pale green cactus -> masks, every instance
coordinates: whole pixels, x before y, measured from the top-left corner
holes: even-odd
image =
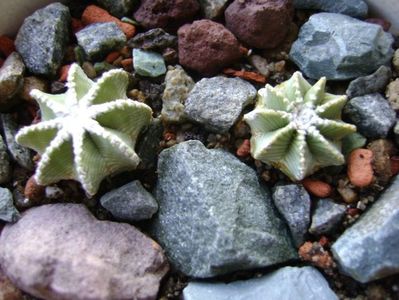
[[[325,92],[326,78],[322,78],[313,86],[306,81],[300,72],[296,72],[290,79],[275,87],[268,85],[259,91],[256,108],[244,116],[244,120],[250,125],[252,134],[251,143],[251,154],[256,159],[270,164],[279,169],[294,181],[299,181],[323,167],[343,164],[345,159],[341,152],[341,138],[356,131],[356,127],[341,121],[341,112],[347,100],[346,96],[333,95]]]
[[[32,90],[31,95],[38,101],[41,111],[42,121],[37,124],[22,128],[16,136],[16,141],[20,144],[33,149],[41,155],[35,174],[36,181],[43,186],[65,179],[73,179],[79,181],[89,195],[94,195],[97,191],[102,180],[109,175],[136,168],[140,160],[134,149],[137,138],[142,128],[150,123],[152,116],[152,111],[150,107],[142,103],[128,99],[126,93],[129,79],[127,73],[122,70],[114,70],[104,73],[102,77],[95,82],[89,79],[77,64],[72,64],[68,74],[67,85],[68,89],[66,93],[57,95],[46,94],[38,90]]]

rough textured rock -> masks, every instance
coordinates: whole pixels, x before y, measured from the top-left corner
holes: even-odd
[[[273,200],[275,205],[286,221],[290,230],[294,242],[297,247],[303,244],[310,222],[310,216],[311,200],[309,195],[303,186],[294,184],[290,184],[288,185],[282,185],[276,186],[273,192]]]
[[[149,219],[155,214],[158,209],[158,204],[152,195],[141,185],[140,181],[134,181],[116,189],[112,190],[101,197],[100,200],[101,205],[109,211],[117,220],[129,222],[134,222]]]
[[[343,111],[345,116],[349,119],[351,123],[355,124],[359,133],[369,138],[375,138],[386,137],[390,129],[394,126],[396,118],[395,112],[391,107],[387,100],[377,93],[353,98],[345,106]]]
[[[390,68],[386,66],[381,66],[377,71],[370,75],[358,78],[350,82],[346,93],[349,99],[356,97],[365,95],[379,92],[383,92],[388,83],[392,76],[392,72]]]
[[[16,49],[21,55],[28,69],[34,74],[49,75],[55,75],[61,64],[68,43],[69,35],[69,27],[71,16],[68,8],[60,3],[53,3],[45,7],[36,11],[30,16],[26,18],[18,33],[15,41]]]
[[[228,0],[198,0],[200,5],[203,16],[207,19],[215,19],[221,16],[223,13],[227,4]]]
[[[392,44],[394,39],[391,34],[383,31],[381,26],[361,21],[344,15],[331,13],[320,13],[312,15],[308,21],[301,28],[298,38],[292,46],[290,53],[290,57],[308,77],[315,79],[325,76],[331,80],[345,80],[368,75],[373,72],[382,65],[389,64],[393,54]]]
[[[104,58],[110,51],[118,50],[123,47],[126,41],[126,36],[116,23],[112,22],[105,23],[95,23],[88,26],[76,33],[76,36],[78,44],[83,49],[87,56],[89,60],[98,60]]]
[[[22,88],[24,80],[25,65],[24,64],[21,57],[17,52],[14,52],[8,56],[0,70],[0,111],[2,112],[6,111],[13,106],[19,102],[18,98],[14,97]]]
[[[10,163],[9,156],[7,152],[7,148],[0,134],[0,184],[3,184],[7,182],[11,179],[11,168]]]
[[[142,0],[138,10],[134,13],[134,17],[140,24],[142,26],[147,29],[154,28],[161,28],[170,30],[174,30],[183,24],[192,20],[199,10],[200,6],[196,0],[171,0],[167,1],[161,0]]]
[[[159,211],[151,226],[151,230],[165,250],[170,260],[177,269],[190,276],[205,278],[240,270],[267,266],[293,259],[296,255],[284,224],[279,218],[273,207],[270,196],[265,187],[260,186],[255,172],[232,155],[222,150],[208,150],[200,141],[187,141],[167,149],[160,153],[158,168],[159,179],[156,188],[156,197],[159,203]]]
[[[13,197],[11,192],[9,189],[0,187],[0,220],[7,222],[14,222],[18,220],[19,216],[20,216],[18,211],[14,206],[13,201]]]
[[[165,77],[165,89],[163,93],[162,100],[162,112],[161,110],[162,119],[167,122],[174,122],[178,123],[184,121],[184,104],[187,98],[190,91],[191,91],[195,84],[193,80],[184,70],[181,66],[177,65],[176,67],[170,67]]]
[[[385,191],[382,194],[373,206],[351,227],[344,232],[332,246],[332,252],[342,271],[357,280],[364,283],[391,275],[399,272],[399,193],[399,177],[396,177],[390,187]]]
[[[395,79],[394,81],[390,82],[388,86],[387,87],[385,94],[393,109],[395,110],[399,110],[399,79]]]
[[[0,239],[0,263],[5,273],[16,286],[36,297],[52,300],[57,299],[94,299],[98,300],[121,299],[156,299],[160,281],[169,268],[160,246],[130,225],[105,221],[97,221],[83,205],[77,204],[52,204],[30,209],[26,211],[18,222],[12,225],[8,225],[3,229]]]
[[[332,201],[333,200],[327,199],[320,199],[317,203],[314,213],[313,213],[311,226],[309,232],[317,235],[326,234],[332,231],[342,220],[345,214],[346,209],[345,205],[337,204]]]
[[[44,92],[48,92],[48,82],[43,79],[40,78],[35,76],[28,76],[23,79],[23,86],[21,91],[19,95],[22,99],[31,103],[37,103],[35,99],[30,95],[30,93],[33,89],[37,89]]]
[[[205,78],[196,83],[186,99],[184,111],[187,117],[203,125],[209,130],[217,132],[227,132],[239,117],[244,107],[254,101],[256,94],[256,90],[250,83],[238,78],[229,78],[218,76],[217,77]]]
[[[133,38],[128,41],[127,45],[132,48],[139,48],[144,50],[155,51],[160,51],[165,49],[169,47],[174,48],[177,46],[177,37],[166,32],[160,28],[155,28],[142,33],[137,34]]]
[[[136,151],[141,160],[141,161],[138,167],[140,169],[150,169],[156,167],[158,155],[159,148],[159,144],[162,139],[164,129],[162,124],[160,120],[154,118],[148,128],[143,131],[136,147]]]
[[[295,8],[300,9],[308,9],[326,11],[324,12],[338,13],[354,17],[365,18],[368,16],[368,7],[367,3],[362,0],[333,0],[335,1],[327,0],[293,0]]]
[[[240,46],[234,35],[221,24],[208,20],[201,20],[182,26],[178,31],[178,39],[179,61],[182,66],[206,75],[210,75],[215,74],[224,67],[236,61],[241,57]]]
[[[119,18],[129,15],[133,9],[134,5],[136,1],[134,0],[98,0],[99,3],[110,13],[115,16]]]
[[[244,281],[237,281],[226,284],[220,283],[190,282],[187,287],[183,290],[183,300],[202,300],[206,299],[219,300],[265,299],[270,300],[338,300],[338,298],[328,285],[328,283],[321,273],[315,268],[306,266],[308,267],[285,267],[259,278],[255,278]]]
[[[397,152],[397,149],[393,141],[386,139],[379,139],[373,141],[367,145],[367,148],[373,152],[373,169],[379,183],[383,183],[383,187],[389,182],[393,175],[393,164],[391,160],[391,157],[395,156]]]
[[[249,46],[262,49],[273,48],[279,45],[287,35],[293,18],[293,8],[291,0],[251,0],[245,1],[239,0],[235,0],[226,8],[225,13],[226,27],[233,32],[238,39]]]
[[[164,59],[160,53],[138,49],[133,49],[133,66],[138,75],[152,77],[157,77],[166,73],[166,68],[165,64]]]

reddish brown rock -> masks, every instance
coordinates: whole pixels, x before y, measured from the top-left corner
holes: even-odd
[[[302,181],[302,184],[307,191],[311,194],[317,197],[322,198],[326,198],[330,196],[332,192],[332,187],[327,183],[320,180],[319,180],[307,178]]]
[[[239,43],[232,33],[221,24],[208,20],[201,20],[182,26],[178,31],[178,38],[179,60],[181,65],[205,75],[213,75],[222,69],[240,58],[241,54]]]
[[[352,151],[349,157],[348,162],[348,177],[350,181],[353,185],[361,188],[366,187],[370,185],[374,179],[373,164],[372,166],[373,158],[373,151],[366,149],[357,149]]]
[[[378,180],[383,183],[387,183],[393,175],[392,173],[391,160],[391,156],[394,156],[396,154],[397,150],[393,142],[386,139],[379,139],[370,143],[367,148],[371,150],[374,156],[373,163],[373,168],[375,173]]]
[[[233,32],[238,39],[244,43],[252,47],[263,49],[273,48],[282,43],[288,32],[293,18],[293,6],[291,0],[236,0],[225,10],[226,27]]]
[[[176,30],[181,25],[192,20],[199,10],[200,6],[196,0],[142,0],[139,9],[134,13],[134,17],[140,24],[140,25],[147,29],[154,28],[161,28],[169,30]]]

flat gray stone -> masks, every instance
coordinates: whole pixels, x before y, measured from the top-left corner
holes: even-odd
[[[170,34],[166,32],[161,28],[156,28],[137,34],[126,43],[131,48],[138,48],[144,50],[152,51],[156,51],[161,53],[167,48],[176,48],[177,44],[177,36]]]
[[[381,95],[377,93],[353,98],[346,105],[343,110],[345,117],[347,117],[350,122],[357,126],[358,132],[369,138],[381,138],[386,137],[391,128],[394,126],[396,119],[396,114],[386,99]]]
[[[280,185],[275,187],[273,193],[273,200],[275,205],[286,221],[290,230],[294,243],[298,247],[304,243],[306,234],[310,223],[310,218],[311,200],[309,195],[303,186],[295,184],[291,184],[287,185]]]
[[[152,195],[141,185],[140,181],[134,181],[129,183],[107,193],[100,198],[101,205],[105,208],[118,220],[128,222],[134,222],[149,219],[155,214],[158,209],[158,204]]]
[[[249,83],[239,78],[229,78],[218,76],[217,77],[205,78],[196,83],[185,102],[185,112],[188,118],[201,124],[211,131],[223,133],[228,131],[238,119],[244,107],[253,102],[256,96],[256,89]]]
[[[11,192],[9,189],[0,187],[0,220],[7,222],[13,222],[17,221],[20,216],[18,211],[15,207],[13,203],[13,197]]]
[[[338,204],[329,199],[319,199],[316,205],[316,207],[312,217],[312,222],[310,227],[309,232],[316,235],[320,235],[329,233],[337,227],[342,220],[345,214],[346,210],[345,205]]]
[[[330,13],[319,13],[311,16],[308,21],[301,27],[298,38],[292,46],[290,53],[290,58],[301,70],[306,76],[314,79],[318,79],[324,76],[331,80],[345,80],[368,75],[377,70],[380,66],[389,64],[393,54],[392,43],[393,45],[393,38],[391,34],[383,31],[381,26],[361,21],[351,17],[340,14]]]
[[[244,281],[237,281],[226,284],[220,283],[190,282],[187,287],[183,290],[183,300],[202,300],[206,299],[217,300],[262,300],[260,299],[275,300],[338,300],[338,298],[329,286],[327,281],[317,269],[312,267],[285,267],[264,276]]]
[[[396,177],[389,188],[385,190],[369,210],[363,214],[361,218],[351,227],[344,232],[332,246],[332,252],[341,270],[348,275],[360,282],[364,283],[399,273],[399,177]]]
[[[0,136],[0,184],[3,184],[7,182],[11,179],[11,169],[9,156],[7,152],[7,148],[5,144],[1,135]]]
[[[158,164],[158,182],[156,188],[156,198],[159,204],[159,211],[151,225],[151,231],[164,248],[172,264],[179,270],[189,276],[205,278],[240,270],[264,267],[288,261],[297,257],[284,223],[273,208],[272,201],[266,187],[260,185],[255,171],[224,150],[208,150],[200,141],[188,141],[176,145],[161,152]]]
[[[98,60],[103,58],[109,53],[115,50],[118,50],[123,47],[126,42],[126,37],[122,30],[113,22],[108,22],[106,23],[95,23],[88,26],[76,33],[76,36],[78,44],[84,51],[89,59],[93,61]]]
[[[200,4],[201,10],[205,18],[213,20],[219,17],[223,14],[227,4],[228,0],[198,0],[199,4]]]
[[[108,12],[117,17],[120,18],[127,16],[132,12],[134,5],[137,2],[134,0],[98,0],[98,1]]]
[[[34,74],[47,75],[55,75],[62,62],[69,39],[69,31],[71,16],[68,8],[60,3],[56,2],[36,11],[30,16],[26,18],[18,33],[15,41],[16,49],[21,55],[28,69]]]
[[[368,6],[366,2],[362,0],[332,0],[334,1],[328,0],[293,0],[295,9],[308,9],[326,11],[324,12],[338,13],[354,17],[365,18],[368,16]]]
[[[17,287],[36,297],[48,300],[69,299],[80,300],[94,299],[99,300],[122,299],[155,300],[157,295],[160,281],[168,270],[168,264],[160,246],[131,225],[106,221],[97,221],[82,204],[53,204],[36,207],[25,211],[19,221],[12,225],[8,225],[4,228],[0,237],[0,264],[5,273]]]

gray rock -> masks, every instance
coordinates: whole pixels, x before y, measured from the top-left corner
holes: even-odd
[[[76,36],[78,44],[83,49],[87,56],[91,60],[98,60],[104,58],[110,51],[118,50],[123,47],[126,42],[126,36],[116,23],[112,22],[105,23],[95,23],[88,26],[76,33]]]
[[[351,227],[344,232],[332,246],[332,252],[342,271],[357,280],[363,283],[385,277],[394,274],[399,273],[399,218],[399,177],[396,177],[390,187],[384,192],[381,195],[374,205]]]
[[[319,13],[311,16],[309,20],[301,28],[298,38],[292,46],[290,53],[290,57],[307,76],[314,79],[318,79],[324,76],[331,80],[345,80],[367,75],[373,72],[381,66],[389,64],[393,54],[392,43],[393,45],[393,38],[391,34],[383,31],[381,26],[361,21],[344,15],[331,13]]]
[[[396,79],[391,82],[388,85],[385,92],[385,95],[391,105],[394,110],[399,110],[399,79]]]
[[[330,233],[342,220],[345,214],[346,209],[345,205],[337,204],[332,201],[333,200],[327,199],[319,199],[316,205],[316,208],[313,214],[311,226],[309,230],[310,233],[318,235]]]
[[[125,16],[127,16],[132,12],[134,5],[136,1],[134,0],[98,0],[99,3],[110,13],[115,16],[119,18],[121,18]]]
[[[9,156],[7,152],[7,148],[0,134],[0,184],[3,184],[7,182],[11,179],[11,167],[10,165]]]
[[[275,205],[286,221],[290,230],[294,242],[297,247],[303,244],[310,222],[310,216],[311,200],[309,195],[302,185],[290,184],[288,185],[280,185],[275,187],[273,193],[273,200]]]
[[[0,120],[5,140],[8,150],[11,155],[12,159],[16,161],[19,165],[29,170],[33,170],[34,166],[31,158],[31,154],[29,149],[20,145],[14,140],[18,130],[18,127],[11,114],[0,114]]]
[[[206,19],[210,19],[214,20],[222,15],[226,7],[228,0],[198,0],[199,3],[203,14]]]
[[[62,299],[73,299],[77,300],[90,299],[102,300],[117,299],[136,299],[141,300],[156,299],[160,281],[169,268],[160,246],[131,225],[97,220],[90,213],[82,204],[52,204],[33,208],[26,211],[18,222],[12,225],[8,225],[3,229],[0,239],[0,264],[5,273],[17,287],[36,297],[49,300]]]
[[[356,97],[365,95],[384,91],[385,88],[389,82],[392,75],[392,72],[390,68],[386,66],[381,66],[377,71],[370,75],[358,78],[350,82],[346,93],[349,99]]]
[[[139,33],[129,40],[127,44],[130,48],[139,48],[143,50],[154,51],[163,52],[161,51],[167,48],[176,48],[177,44],[177,37],[166,32],[161,28],[155,28],[142,33]]]
[[[390,129],[394,126],[396,119],[396,113],[391,107],[388,101],[378,93],[368,95],[352,98],[346,105],[343,111],[345,116],[349,119],[351,123],[355,124],[359,133],[369,138],[378,138],[386,137]]]
[[[18,33],[15,41],[16,49],[21,55],[28,69],[34,74],[49,75],[55,75],[62,62],[69,39],[69,31],[71,16],[68,8],[60,3],[56,2],[36,11],[30,16],[26,18]]]
[[[133,49],[133,66],[138,75],[152,77],[157,77],[166,73],[166,67],[164,59],[162,55],[156,52],[149,51],[138,49]]]
[[[255,171],[227,152],[220,150],[208,150],[200,141],[188,141],[176,145],[161,152],[158,164],[158,182],[156,188],[156,198],[159,203],[159,211],[151,225],[151,231],[164,248],[170,260],[177,269],[190,276],[205,278],[240,270],[274,265],[298,257],[292,245],[284,224],[279,218],[271,202],[271,198],[266,188],[260,185]]]
[[[159,119],[153,119],[151,123],[148,128],[142,132],[138,143],[136,147],[136,151],[141,160],[141,161],[138,167],[140,169],[151,169],[156,167],[159,149],[159,144],[162,139],[163,135],[164,127]]]
[[[276,300],[338,300],[338,298],[329,286],[327,281],[319,271],[312,267],[307,266],[305,267],[285,267],[264,276],[244,281],[237,281],[226,284],[220,283],[190,282],[187,287],[183,290],[183,300],[202,300],[206,299],[219,300],[242,300],[246,299],[251,300],[259,299]]]
[[[368,16],[368,6],[366,2],[362,0],[333,0],[335,1],[327,0],[294,0],[294,7],[298,9],[308,9],[326,11],[324,12],[338,13],[354,17],[365,18]]]
[[[155,214],[158,209],[158,204],[152,195],[141,185],[140,181],[134,181],[116,189],[112,190],[101,197],[100,200],[101,205],[109,211],[118,221],[133,222],[149,219]]]
[[[20,216],[18,211],[14,206],[13,201],[13,197],[11,192],[9,189],[0,187],[0,220],[7,222],[13,222],[17,221]]]
[[[229,78],[218,76],[217,77],[205,78],[196,83],[194,87],[189,94],[185,104],[185,112],[187,117],[203,125],[209,130],[222,133],[227,132],[239,117],[244,107],[253,102],[256,96],[256,90],[250,83],[238,78]]]
[[[8,56],[0,70],[0,111],[2,112],[6,111],[13,106],[19,102],[17,97],[13,97],[22,90],[24,80],[25,66],[20,55],[16,52],[14,52]]]
[[[399,122],[396,122],[394,129],[395,139],[396,143],[399,144]]]

